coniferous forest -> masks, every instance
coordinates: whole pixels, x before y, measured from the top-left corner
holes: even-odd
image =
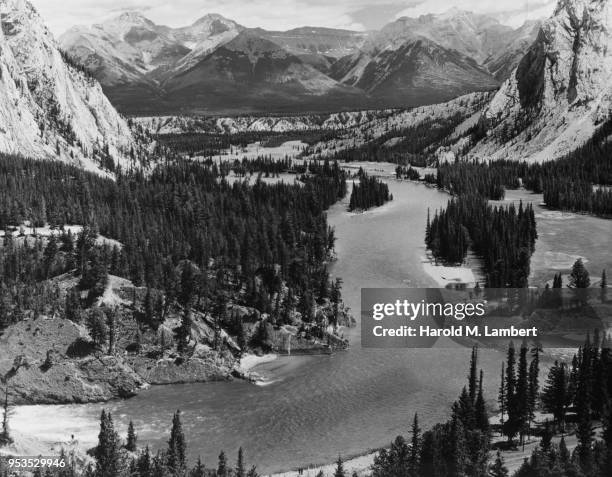
[[[213,301],[215,292],[206,283],[211,280],[223,289],[241,290],[241,283],[246,287],[247,304],[270,309],[269,297],[283,284],[297,297],[325,293],[321,284],[329,279],[325,264],[334,245],[334,234],[327,224],[325,210],[347,193],[345,175],[335,163],[312,164],[312,172],[301,177],[302,185],[229,183],[223,180],[216,165],[209,166],[188,162],[160,166],[147,177],[139,173],[120,175],[113,181],[58,162],[38,161],[3,155],[0,159],[0,229],[9,231],[24,223],[39,227],[47,223],[60,231],[63,225],[82,224],[86,226],[77,237],[64,232],[50,240],[25,241],[23,246],[14,246],[17,239],[8,232],[0,249],[1,319],[4,324],[16,321],[34,302],[49,303],[54,292],[44,280],[76,268],[82,279],[83,288],[95,285],[108,273],[130,279],[135,285],[158,289],[171,296],[176,295],[176,265],[185,260],[205,272],[193,287]],[[99,234],[112,240],[99,245],[94,238]],[[261,277],[263,287],[255,285],[254,276]],[[105,288],[98,284],[98,294]]]
[[[426,244],[436,258],[449,263],[460,263],[465,259],[469,246],[483,259],[488,288],[522,288],[527,286],[527,281],[530,271],[530,258],[533,253],[537,236],[535,217],[531,205],[519,204],[518,208],[513,205],[506,207],[490,206],[485,199],[477,195],[462,195],[449,201],[446,209],[435,212],[433,218],[429,218],[426,227]]]
[[[370,177],[360,168],[359,175],[359,183],[354,182],[349,203],[349,211],[360,210],[366,210],[370,208],[380,206],[393,199],[392,195],[389,193],[389,189],[387,184],[379,180],[375,177]]]

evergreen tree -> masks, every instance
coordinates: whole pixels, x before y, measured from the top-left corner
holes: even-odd
[[[0,447],[6,446],[12,443],[13,441],[9,431],[9,422],[11,414],[11,410],[9,405],[8,396],[9,398],[8,384],[6,384],[4,392],[3,407],[3,413],[2,428],[0,431]]]
[[[570,402],[569,387],[569,378],[566,364],[555,361],[554,365],[550,369],[542,395],[542,403],[546,411],[552,413],[556,424],[564,426],[566,412]]]
[[[533,349],[531,362],[529,366],[529,377],[528,400],[528,412],[529,428],[535,416],[535,412],[539,397],[539,354],[540,350],[539,344]]]
[[[177,342],[177,348],[179,352],[183,353],[187,351],[190,339],[191,339],[191,330],[193,322],[192,317],[192,313],[188,308],[183,311],[180,327],[176,328],[174,332]]]
[[[228,477],[229,469],[228,470],[227,459],[225,454],[222,450],[218,457],[217,476],[218,477]]]
[[[192,470],[190,474],[190,477],[206,477],[206,470],[204,465],[200,457],[199,456],[195,466]]]
[[[67,291],[65,305],[65,314],[66,318],[78,324],[81,320],[81,314],[82,310],[81,305],[81,299],[79,291],[77,287],[72,287]]]
[[[256,466],[252,466],[249,470],[246,477],[260,477],[256,469]]]
[[[338,458],[336,462],[336,467],[334,473],[334,477],[346,477],[346,473],[344,469],[343,462],[341,456],[338,456]]]
[[[529,418],[529,384],[528,375],[527,352],[527,347],[526,343],[523,343],[520,349],[518,371],[516,388],[516,392],[514,400],[516,425],[520,434],[520,442],[523,444]]]
[[[469,388],[469,395],[471,402],[475,404],[478,385],[477,368],[478,350],[476,346],[472,347],[472,352],[470,362],[470,370],[468,378]]]
[[[458,417],[453,416],[450,423],[450,429],[448,439],[448,453],[446,458],[448,463],[448,477],[459,477],[467,475],[466,470],[469,462],[468,453],[466,447],[464,429],[462,422]]]
[[[549,451],[551,446],[553,434],[550,428],[549,420],[546,419],[540,443],[540,448],[545,452]]]
[[[238,456],[235,471],[235,476],[238,477],[245,477],[246,475],[246,471],[244,459],[243,450],[241,446],[238,451]]]
[[[178,409],[173,416],[172,426],[170,436],[168,443],[167,458],[167,467],[173,476],[180,476],[184,474],[186,470],[186,443],[181,421],[181,413]]]
[[[483,385],[483,372],[481,369],[478,390],[475,406],[476,426],[483,434],[488,435],[489,431],[489,419],[488,414],[486,408],[486,403],[484,398]]]
[[[137,436],[135,432],[134,426],[132,421],[130,419],[128,426],[127,436],[126,440],[126,444],[125,446],[127,450],[131,452],[135,452],[137,448]]]
[[[516,390],[515,357],[515,349],[513,344],[511,341],[508,350],[506,366],[506,378],[505,383],[507,419],[503,428],[506,435],[510,443],[511,443],[516,435],[521,429],[520,410],[520,405],[517,401]]]
[[[504,418],[506,410],[506,406],[507,402],[506,397],[506,392],[505,369],[505,364],[506,363],[502,362],[501,371],[501,376],[500,385],[498,393],[498,401],[501,417],[501,424],[503,428],[504,422]]]
[[[575,451],[577,456],[579,465],[585,475],[592,475],[594,466],[592,443],[594,434],[592,428],[592,423],[589,415],[591,410],[587,409],[582,409],[578,408],[578,425],[576,435],[578,440],[578,444]]]
[[[570,286],[574,288],[588,288],[590,285],[590,279],[589,274],[585,267],[581,258],[578,258],[574,264],[570,276]]]
[[[421,447],[421,430],[418,423],[418,417],[417,413],[415,413],[412,425],[411,432],[411,440],[409,462],[409,477],[417,477],[418,473],[419,465],[419,458]]]
[[[120,453],[120,441],[119,437],[115,431],[111,414],[103,410],[101,414],[100,423],[100,431],[98,437],[98,443],[94,451],[94,458],[96,463],[95,468],[95,477],[115,477],[120,474],[121,470]]]
[[[148,476],[152,474],[152,467],[153,465],[149,447],[148,444],[140,454],[138,458],[136,468],[137,466],[138,476],[141,477]]]

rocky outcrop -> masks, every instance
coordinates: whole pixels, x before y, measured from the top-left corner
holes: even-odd
[[[11,326],[0,335],[0,376],[9,379],[10,394],[16,403],[59,403],[104,401],[115,398],[132,396],[145,384],[144,380],[118,356],[90,355],[81,358],[73,357],[75,343],[86,343],[88,338],[84,329],[69,320],[41,318],[37,320],[27,320]]]
[[[117,112],[105,96],[99,83],[67,58],[59,49],[53,37],[32,5],[24,0],[0,0],[0,18],[2,27],[0,33],[0,152],[21,154],[33,158],[55,158],[101,173],[102,163],[109,160],[126,168],[132,164],[131,154],[137,147],[137,143],[127,123]]]
[[[19,404],[50,403],[50,404],[96,402],[133,396],[148,384],[162,384],[203,382],[228,379],[233,371],[235,360],[230,353],[217,353],[202,345],[197,345],[192,356],[186,358],[170,353],[154,356],[129,354],[122,351],[110,356],[94,349],[84,328],[68,320],[56,318],[42,318],[20,322],[7,328],[0,337],[0,376],[9,380],[11,400]]]
[[[610,115],[612,103],[612,85],[609,80],[612,70],[612,14],[608,0],[560,0],[552,18],[543,23],[536,40],[513,73],[492,100],[484,115],[484,124],[488,130],[487,137],[472,150],[471,156],[486,159],[517,159],[539,162],[556,158],[579,146],[591,137],[599,124]]]
[[[151,360],[139,357],[128,360],[136,373],[148,383],[154,385],[219,381],[230,379],[233,368],[227,361],[212,356],[208,358],[203,358],[193,357],[185,359],[179,357],[156,360]]]

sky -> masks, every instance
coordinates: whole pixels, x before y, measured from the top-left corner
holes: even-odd
[[[219,13],[247,27],[260,27],[271,30],[285,30],[302,26],[315,26],[361,30],[377,29],[401,16],[416,16],[429,13],[441,13],[453,7],[494,16],[504,23],[519,27],[527,19],[541,18],[551,15],[557,0],[339,0],[30,0],[42,15],[53,32],[58,35],[75,25],[89,25],[101,22],[126,11],[140,11],[156,23],[176,27],[190,24],[207,13]]]

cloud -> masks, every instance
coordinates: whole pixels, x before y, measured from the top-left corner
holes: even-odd
[[[388,11],[388,22],[400,10],[399,16],[406,15],[413,16],[426,13],[441,13],[453,6],[478,12],[495,14],[501,19],[522,23],[527,16],[527,8],[519,5],[523,0],[498,0],[494,2],[478,0],[268,0],[160,0],[29,0],[35,5],[54,33],[59,34],[74,25],[99,23],[124,11],[139,10],[156,23],[175,27],[187,25],[207,13],[219,13],[248,27],[258,27],[281,30],[304,26],[319,26],[362,30],[386,23],[384,15]],[[529,17],[547,9],[551,10],[555,0],[529,0]]]

